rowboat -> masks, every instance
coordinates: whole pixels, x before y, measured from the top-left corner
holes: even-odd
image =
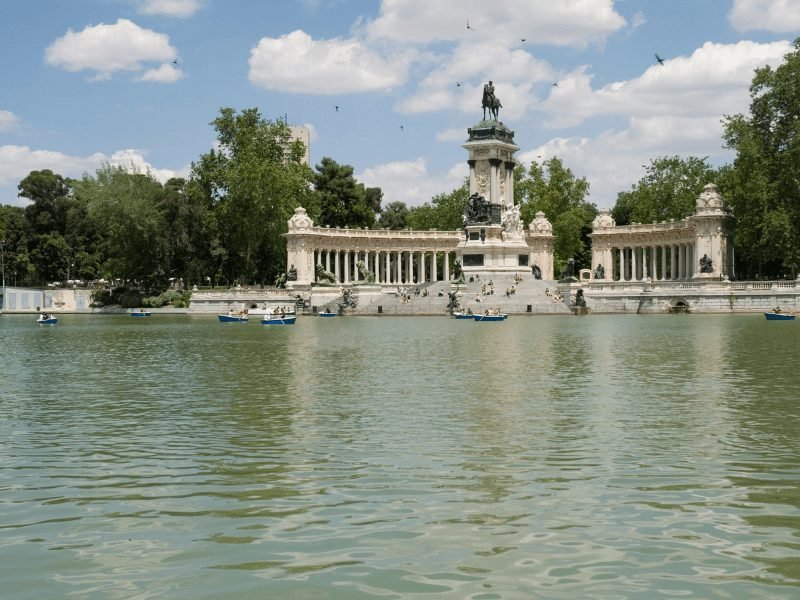
[[[328,318],[337,316],[337,313],[331,311],[327,309],[324,310],[319,312],[317,316]]]
[[[503,313],[493,314],[489,314],[483,313],[485,314],[474,314],[474,321],[503,321],[507,319],[508,315]]]
[[[42,313],[44,314],[40,314],[36,322],[41,325],[56,325],[58,321],[57,317],[46,313]]]
[[[225,314],[219,314],[218,317],[219,321],[225,323],[233,323],[231,322],[240,323],[244,323],[248,322],[248,315],[241,313],[229,313]]]
[[[765,312],[764,315],[767,320],[776,320],[787,321],[795,319],[795,314],[787,313],[772,311],[770,312]]]
[[[130,313],[132,317],[150,317],[151,315],[151,311],[146,311],[142,309],[138,311]]]
[[[261,322],[262,325],[293,325],[296,320],[296,315],[292,314],[290,315],[288,314],[283,316],[278,315],[268,316],[262,319]]]
[[[453,318],[461,320],[473,320],[475,316],[475,315],[471,313],[461,312],[453,312]]]

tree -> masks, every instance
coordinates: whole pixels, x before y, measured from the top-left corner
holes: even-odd
[[[316,167],[317,172],[314,177],[314,185],[319,205],[319,224],[323,226],[361,228],[374,226],[376,219],[376,214],[380,209],[382,194],[380,188],[366,188],[355,179],[352,166],[341,165],[331,158],[325,156]]]
[[[164,192],[163,187],[152,175],[128,171],[122,167],[106,164],[96,171],[96,176],[84,175],[83,179],[74,183],[76,196],[87,204],[89,218],[98,229],[104,232],[102,244],[107,261],[104,267],[107,273],[112,276],[141,282],[149,289],[164,288],[166,280],[166,240],[164,235],[166,224],[161,204]]]
[[[0,237],[3,241],[2,249],[7,282],[12,281],[24,284],[34,284],[35,270],[28,253],[28,242],[31,236],[30,227],[25,217],[25,210],[20,207],[4,205],[0,205]]]
[[[440,194],[433,197],[431,201],[410,210],[406,218],[407,225],[412,229],[421,230],[434,229],[442,231],[448,231],[459,230],[463,228],[463,216],[469,200],[469,191],[468,180],[465,180],[462,186],[447,194]]]
[[[585,199],[589,190],[589,184],[585,178],[576,178],[569,168],[565,168],[560,158],[554,157],[541,163],[532,161],[527,173],[521,165],[515,169],[515,194],[521,206],[520,211],[523,221],[528,224],[534,219],[537,212],[542,211],[552,224],[555,237],[554,248],[554,260],[557,273],[563,269],[571,257],[575,260],[576,268],[586,268],[590,266],[591,256],[591,243],[588,235],[591,231],[591,224],[597,213],[596,207]]]
[[[738,276],[751,277],[757,275],[776,277],[791,271],[800,261],[800,37],[794,43],[794,51],[786,55],[782,64],[775,69],[768,66],[756,70],[750,89],[751,100],[749,117],[741,114],[726,116],[724,123],[724,137],[727,147],[736,150],[736,157],[731,168],[722,170],[720,186],[737,219],[737,226],[734,241]]]
[[[633,223],[650,223],[684,219],[694,213],[696,200],[705,185],[716,180],[718,174],[708,163],[706,158],[670,156],[653,159],[647,168],[645,176],[627,192],[619,192],[612,214],[618,226]]]
[[[40,235],[54,233],[65,234],[67,213],[71,203],[69,186],[62,176],[47,169],[40,171],[33,171],[18,184],[19,196],[29,199],[32,203],[25,208],[26,217],[34,233]]]
[[[246,109],[238,113],[233,108],[223,108],[212,124],[217,133],[219,149],[212,149],[192,165],[192,172],[185,191],[191,196],[191,202],[206,207],[209,251],[215,270],[213,277],[235,280],[269,282],[285,269],[286,251],[283,235],[287,230],[287,223],[297,206],[303,205],[313,218],[318,212],[317,205],[309,190],[313,172],[304,164],[304,147],[300,141],[292,142],[290,130],[286,122],[264,120],[256,108]]]
[[[406,220],[409,213],[409,209],[404,202],[396,201],[390,203],[382,210],[379,223],[381,227],[396,230],[406,228]]]

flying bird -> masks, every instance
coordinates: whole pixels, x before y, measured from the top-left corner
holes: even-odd
[[[336,112],[338,113],[339,109],[339,107],[337,104],[335,107]]]
[[[466,27],[469,30],[473,30],[473,31],[475,30],[471,27],[470,26],[468,19],[467,18]]]
[[[658,63],[662,66],[664,65],[664,60],[657,54],[655,54],[655,57]]]
[[[558,87],[558,82],[555,82],[551,85],[554,87]]]
[[[177,65],[178,64],[178,60],[177,58],[172,61],[172,63]]]
[[[461,86],[461,82],[459,81],[457,81],[456,84],[459,88]]]
[[[526,38],[521,38],[521,42],[525,42],[526,40]]]
[[[400,130],[403,131],[404,131],[404,126],[402,125],[400,125]]]

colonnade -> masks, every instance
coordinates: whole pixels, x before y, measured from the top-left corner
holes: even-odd
[[[333,274],[337,283],[343,284],[358,283],[361,279],[357,266],[358,262],[362,261],[367,272],[373,274],[375,284],[417,284],[440,281],[450,281],[450,261],[452,252],[432,250],[415,251],[401,250],[369,250],[315,249],[314,254],[314,264]]]
[[[609,249],[611,273],[606,272],[605,279],[620,281],[641,281],[649,279],[657,281],[689,280],[695,273],[695,250],[693,242],[677,243],[613,247]]]

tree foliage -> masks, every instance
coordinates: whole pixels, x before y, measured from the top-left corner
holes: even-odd
[[[443,231],[461,230],[464,226],[463,219],[464,213],[469,201],[469,189],[468,180],[465,180],[461,187],[455,189],[449,193],[436,195],[430,201],[411,209],[406,218],[407,226],[412,229],[421,230],[433,229]]]
[[[330,157],[324,157],[316,167],[316,173],[314,177],[314,186],[319,207],[319,225],[332,227],[371,228],[376,224],[376,213],[380,211],[382,192],[379,188],[366,188],[354,178],[353,167],[339,164]]]
[[[645,176],[628,191],[619,192],[612,214],[618,226],[633,223],[650,223],[684,219],[694,213],[696,200],[706,184],[717,181],[717,172],[707,163],[707,158],[670,156],[653,159],[647,167]]]
[[[409,210],[404,202],[396,201],[388,204],[381,212],[379,224],[382,228],[386,228],[394,230],[403,229],[407,227],[406,223]]]
[[[280,120],[274,122],[263,119],[256,108],[246,109],[238,113],[233,108],[223,108],[212,124],[217,133],[218,147],[201,156],[198,162],[193,164],[188,191],[192,202],[205,207],[212,213],[208,221],[210,230],[209,253],[214,263],[214,277],[232,280],[269,282],[285,268],[286,249],[283,235],[287,230],[287,223],[297,206],[304,205],[312,216],[318,211],[309,190],[312,176],[310,169],[303,163],[304,149],[301,142],[292,142],[289,126]]]
[[[588,235],[591,231],[591,224],[597,213],[596,207],[586,199],[589,191],[589,183],[584,177],[578,178],[563,163],[557,156],[540,163],[532,161],[526,173],[524,166],[518,166],[515,170],[515,195],[520,206],[520,214],[526,224],[533,220],[537,212],[542,211],[552,224],[555,237],[554,248],[554,258],[556,274],[562,270],[571,257],[575,260],[576,268],[588,268],[591,262],[591,244]]]
[[[768,66],[756,70],[750,89],[751,102],[748,116],[737,114],[724,119],[724,137],[727,147],[737,151],[733,166],[722,171],[720,185],[737,219],[737,229],[734,239],[738,277],[766,276],[777,277],[794,270],[800,263],[800,38],[794,42],[794,51],[786,55],[782,64],[774,69]]]

